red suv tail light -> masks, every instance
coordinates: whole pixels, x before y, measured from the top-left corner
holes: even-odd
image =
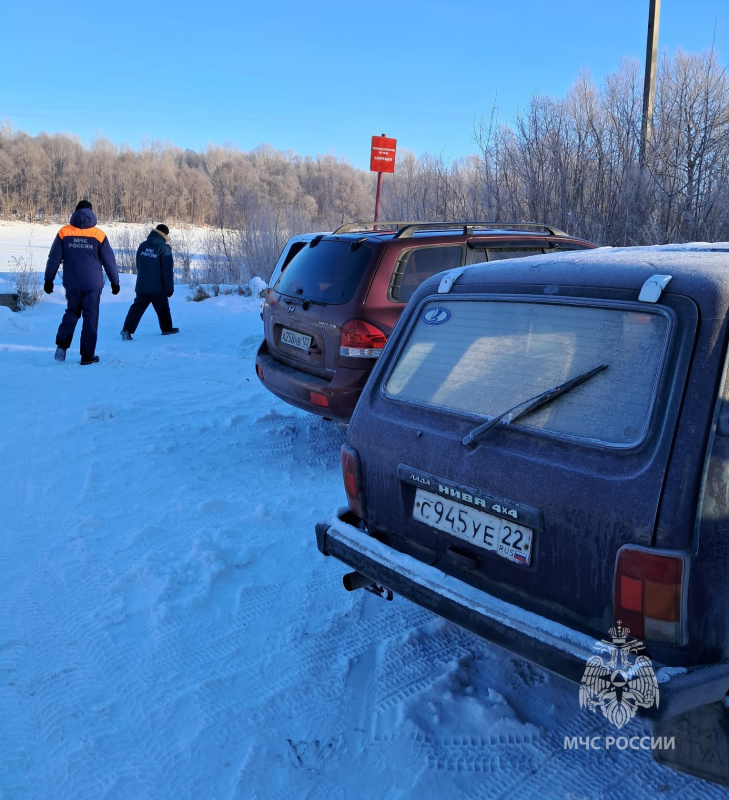
[[[376,326],[361,319],[348,320],[342,327],[340,338],[340,355],[350,357],[377,358],[385,344],[387,340],[386,335]]]
[[[669,644],[680,645],[685,643],[685,600],[687,568],[686,556],[674,553],[663,553],[650,549],[624,545],[617,554],[614,593],[614,617],[628,627],[635,637]]]
[[[360,490],[360,477],[359,458],[357,452],[344,444],[341,449],[341,464],[345,490],[350,510],[359,518],[363,518]]]
[[[310,391],[310,402],[315,406],[323,408],[329,408],[329,403],[328,398],[324,395],[318,392]]]

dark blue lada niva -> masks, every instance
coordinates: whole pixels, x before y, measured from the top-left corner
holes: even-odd
[[[652,716],[657,733],[677,738],[675,750],[654,752],[658,759],[712,780],[729,783],[729,718],[723,702],[729,688],[729,390],[727,379],[729,246],[699,244],[583,251],[457,269],[431,277],[414,294],[373,371],[352,418],[341,459],[349,509],[316,526],[319,549],[353,568],[344,584],[390,596],[392,591],[580,685],[580,699],[594,708],[607,701]],[[611,650],[605,661],[596,657],[596,641]]]

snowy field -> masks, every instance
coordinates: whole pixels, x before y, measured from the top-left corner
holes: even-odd
[[[649,752],[564,750],[564,737],[608,737],[617,733],[605,720],[579,708],[577,688],[402,600],[388,603],[363,591],[347,594],[340,585],[345,566],[317,552],[313,526],[345,502],[339,469],[340,429],[278,401],[258,384],[253,361],[261,338],[260,301],[235,295],[188,303],[184,286],[171,299],[177,336],[161,337],[150,308],[132,342],[122,342],[118,333],[133,294],[133,276],[123,276],[120,295],[103,292],[97,365],[78,366],[78,332],[65,364],[53,362],[54,336],[64,308],[62,288],[19,315],[0,307],[0,387],[3,417],[0,480],[3,502],[0,597],[0,799],[222,800],[226,798],[294,799],[571,798],[721,798],[727,790],[655,764]],[[630,736],[649,735],[649,725],[636,719],[626,729]]]
[[[15,269],[15,259],[21,259],[32,265],[35,270],[42,271],[45,267],[46,259],[53,240],[61,225],[55,224],[50,225],[0,221],[0,273],[10,272]]]
[[[40,272],[44,270],[49,250],[59,228],[69,220],[65,219],[55,223],[33,223],[0,221],[0,275],[16,271],[19,266],[27,265]],[[141,230],[145,234],[139,238],[140,242],[153,226],[119,223],[108,224],[100,222],[99,227],[109,235],[110,243],[114,244],[115,234],[128,230],[137,235]]]

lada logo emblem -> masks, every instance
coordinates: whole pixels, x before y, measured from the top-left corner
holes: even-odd
[[[427,309],[422,315],[422,320],[427,324],[441,324],[447,321],[451,315],[447,309],[440,307]]]

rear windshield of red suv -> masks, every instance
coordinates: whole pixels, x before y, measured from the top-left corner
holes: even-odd
[[[353,248],[351,242],[329,241],[319,241],[314,247],[308,246],[295,255],[282,274],[274,288],[278,292],[284,295],[321,303],[334,304],[344,304],[351,300],[373,255],[372,250],[365,245],[358,245]]]

